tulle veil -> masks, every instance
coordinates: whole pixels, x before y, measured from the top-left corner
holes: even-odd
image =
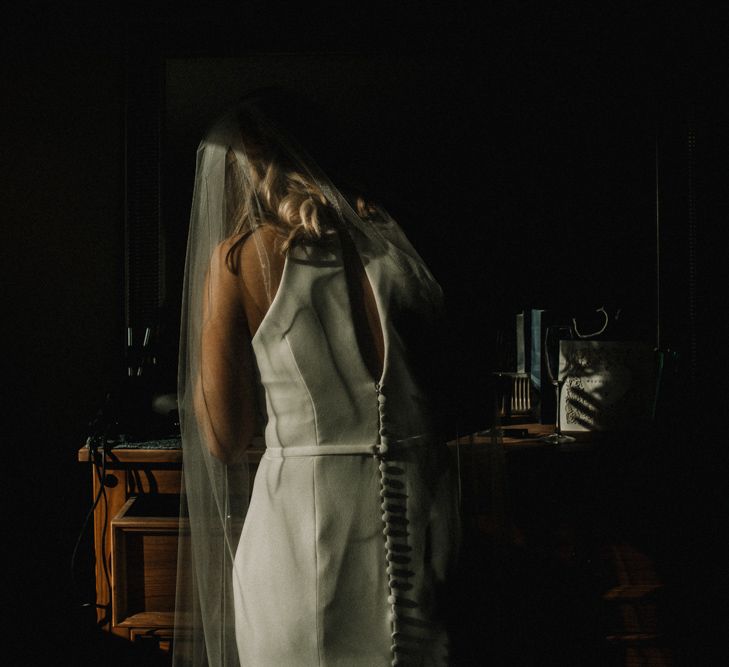
[[[238,667],[239,661],[234,628],[232,565],[248,507],[251,476],[248,456],[221,457],[218,440],[229,424],[236,425],[251,415],[244,408],[253,401],[257,407],[258,433],[265,418],[265,402],[259,397],[244,396],[236,381],[241,367],[250,362],[239,349],[232,349],[212,368],[202,353],[201,337],[206,327],[215,327],[218,308],[216,293],[210,286],[216,277],[214,259],[232,238],[251,238],[255,245],[253,266],[243,267],[268,306],[277,295],[270,247],[260,241],[256,231],[267,223],[265,202],[261,201],[261,188],[251,167],[265,150],[287,173],[304,174],[333,211],[333,227],[346,230],[355,241],[365,235],[370,245],[396,247],[398,255],[422,261],[387,211],[378,207],[378,225],[365,218],[350,193],[336,186],[298,140],[302,133],[290,131],[290,120],[306,116],[297,112],[298,100],[276,89],[253,92],[214,121],[198,148],[184,276],[178,376],[178,398],[183,448],[183,467],[173,660],[174,667]],[[205,375],[212,370],[229,390],[225,412],[212,411],[213,397],[206,394]],[[241,224],[241,200],[246,212]],[[403,271],[413,263],[402,261]],[[231,189],[237,193],[237,200],[231,199]]]

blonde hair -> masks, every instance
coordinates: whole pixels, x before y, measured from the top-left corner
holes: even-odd
[[[234,150],[229,147],[226,154],[225,187],[227,227],[237,239],[228,250],[228,257],[250,232],[262,225],[271,225],[282,238],[281,251],[285,254],[295,245],[303,243],[317,243],[322,241],[335,230],[335,212],[322,191],[313,179],[292,164],[274,143],[265,140],[259,127],[245,127],[245,163],[241,164]],[[361,195],[352,195],[351,203],[360,217],[368,220],[373,219],[377,212],[377,206]]]

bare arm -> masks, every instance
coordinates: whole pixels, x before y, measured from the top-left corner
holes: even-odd
[[[244,287],[241,276],[233,273],[226,267],[225,256],[231,242],[227,241],[216,247],[207,273],[203,303],[203,322],[201,336],[201,356],[200,373],[195,382],[194,407],[202,435],[211,454],[227,464],[239,462],[249,446],[256,428],[255,387],[251,341],[242,295]]]

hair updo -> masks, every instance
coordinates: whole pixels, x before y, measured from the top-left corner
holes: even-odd
[[[288,97],[284,101],[281,89],[264,89],[246,97],[237,115],[245,157],[245,161],[229,146],[226,155],[225,178],[225,206],[227,227],[238,240],[229,248],[228,257],[252,230],[264,225],[271,225],[282,238],[281,251],[286,254],[296,244],[321,242],[335,230],[336,214],[331,204],[312,176],[298,165],[282,144],[279,137],[272,135],[271,127],[284,127],[292,123],[285,121],[286,125],[279,119],[282,109],[289,109],[288,113],[297,118],[300,126],[303,115],[298,106],[293,108]],[[342,192],[358,215],[365,220],[372,220],[377,214],[377,206],[363,196],[348,189]],[[312,135],[311,127],[307,127],[307,132],[297,131],[297,140],[301,134]],[[273,123],[261,122],[261,117]]]

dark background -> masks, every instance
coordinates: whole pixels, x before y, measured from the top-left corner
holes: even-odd
[[[678,580],[689,572],[708,607],[722,581],[717,539],[724,525],[726,361],[723,223],[727,212],[727,132],[723,114],[725,16],[687,8],[653,9],[618,3],[610,9],[555,9],[523,3],[493,3],[480,12],[454,3],[438,10],[408,2],[382,11],[370,7],[278,9],[270,3],[246,3],[195,10],[137,4],[64,8],[32,3],[6,27],[2,59],[2,272],[8,313],[4,319],[7,396],[4,400],[6,541],[10,551],[4,607],[14,625],[10,636],[21,639],[27,665],[38,655],[66,654],[89,660],[98,639],[89,631],[90,615],[79,607],[70,574],[70,553],[90,501],[90,470],[75,459],[102,398],[123,376],[124,314],[125,106],[139,53],[183,58],[238,57],[251,53],[374,53],[395,65],[358,71],[354,79],[368,109],[350,136],[372,186],[402,225],[446,291],[459,376],[454,427],[463,432],[483,425],[496,330],[522,307],[549,307],[588,312],[606,303],[624,308],[635,336],[655,342],[655,143],[664,156],[662,345],[681,350],[683,388],[656,476],[667,503],[659,528]],[[184,206],[191,194],[193,154],[166,173],[165,212],[179,215],[180,238],[184,238]],[[697,242],[691,246],[688,227],[686,135],[691,122],[697,133]],[[88,596],[89,571],[78,571],[82,599]],[[168,294],[168,308],[174,315],[174,297]]]

